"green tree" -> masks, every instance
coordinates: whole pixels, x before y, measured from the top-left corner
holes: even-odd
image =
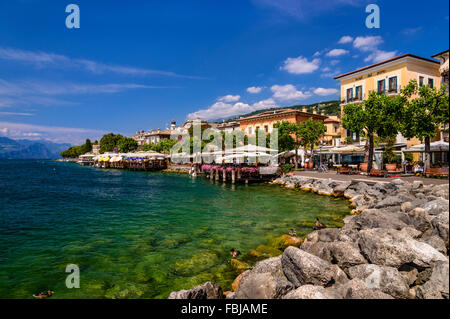
[[[314,118],[309,118],[308,120],[302,123],[299,127],[299,133],[300,141],[301,145],[305,148],[305,154],[307,148],[310,147],[310,162],[312,161],[313,155],[314,146],[320,142],[320,138],[323,137],[326,130],[326,126],[320,121],[316,121],[312,119]]]
[[[397,95],[392,97],[372,91],[363,103],[348,104],[344,106],[344,113],[342,117],[342,123],[344,128],[351,131],[360,133],[360,135],[365,135],[368,143],[368,173],[372,169],[374,154],[375,137],[377,134],[380,138],[394,136],[399,132],[399,123],[402,116],[402,110],[407,100],[401,95]]]
[[[298,124],[287,121],[281,121],[283,122],[278,122],[274,124],[274,128],[278,128],[278,143],[280,151],[289,151],[295,148],[295,158],[294,156],[295,169],[298,169],[298,150],[301,145],[300,134],[300,127]],[[295,139],[291,136],[294,135]]]
[[[119,152],[124,153],[132,152],[138,148],[138,144],[137,141],[132,138],[126,137],[124,137],[119,140],[118,141],[116,146],[117,146]]]
[[[80,146],[74,146],[60,153],[61,156],[65,158],[76,158],[81,155],[84,154],[88,153],[92,151],[92,145],[90,140],[86,139],[86,143]]]
[[[412,80],[402,92],[402,94],[407,101],[406,105],[403,109],[403,117],[401,121],[401,134],[407,138],[411,138],[416,137],[425,141],[425,169],[430,168],[430,150],[431,138],[435,137],[441,125],[449,123],[449,98],[444,85],[439,89],[435,88],[431,88],[427,85],[419,87],[416,80]]]
[[[102,154],[106,152],[113,152],[115,147],[117,146],[117,144],[123,137],[122,135],[118,134],[108,133],[110,134],[106,134],[101,138],[100,143],[100,153]]]

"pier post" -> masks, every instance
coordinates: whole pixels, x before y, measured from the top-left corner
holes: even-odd
[[[220,169],[216,168],[215,173],[215,180],[218,181],[219,181],[219,170]]]
[[[213,180],[214,177],[214,173],[212,168],[210,168],[210,174],[209,178],[210,176],[210,180]]]
[[[223,181],[225,184],[226,180],[226,170],[224,166],[223,168]]]
[[[234,186],[235,182],[235,178],[236,172],[234,167],[232,170],[232,183]]]

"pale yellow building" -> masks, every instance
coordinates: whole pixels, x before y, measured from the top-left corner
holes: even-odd
[[[440,62],[438,61],[409,54],[405,54],[381,62],[358,69],[335,77],[335,79],[340,81],[341,89],[341,116],[343,113],[343,108],[348,103],[357,103],[366,99],[371,91],[376,91],[385,93],[390,95],[400,94],[400,89],[405,87],[412,79],[416,79],[419,85],[429,85],[433,87],[440,87],[441,83]],[[348,137],[352,137],[355,142],[359,142],[359,136],[346,130],[342,126],[341,131],[341,141],[345,142]],[[407,140],[399,134],[397,138],[397,143],[404,143],[410,146],[422,143],[417,139]]]

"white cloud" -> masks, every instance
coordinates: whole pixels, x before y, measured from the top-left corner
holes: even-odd
[[[353,46],[358,49],[362,51],[370,51],[377,48],[382,42],[383,44],[383,40],[381,36],[368,36],[362,37],[364,36],[358,36],[353,42]]]
[[[35,140],[47,140],[59,143],[65,142],[73,144],[81,144],[86,138],[97,139],[103,135],[105,131],[91,129],[77,128],[64,127],[44,126],[40,125],[6,122],[0,122],[0,131],[4,136],[15,139],[25,138]]]
[[[375,50],[375,52],[371,53],[368,57],[363,60],[366,62],[370,62],[377,63],[385,60],[390,59],[396,56],[397,55],[397,51],[389,51]]]
[[[223,118],[227,118],[252,112],[263,109],[269,108],[278,107],[276,103],[273,99],[268,99],[257,102],[252,105],[240,102],[233,104],[221,102],[217,102],[208,108],[204,109],[188,114],[187,119],[196,119],[211,120]]]
[[[247,87],[247,92],[252,94],[256,94],[261,92],[262,91],[262,87],[249,87],[248,89]]]
[[[330,63],[330,65],[334,66],[339,63],[341,62],[338,60],[332,60],[328,63]]]
[[[339,93],[339,91],[338,89],[330,88],[318,88],[313,91],[314,93],[315,94],[321,96],[326,96],[335,95]]]
[[[67,69],[81,69],[95,74],[112,73],[127,75],[141,75],[139,76],[151,75],[184,78],[201,79],[201,77],[182,75],[169,71],[156,70],[126,66],[116,65],[110,65],[86,59],[76,59],[57,54],[38,51],[29,51],[17,49],[0,47],[0,59],[13,61],[31,64],[41,68],[45,66]]]
[[[338,42],[339,44],[343,44],[350,43],[353,41],[353,37],[349,36],[342,36]]]
[[[340,49],[334,49],[330,51],[326,54],[326,56],[331,57],[336,57],[344,55],[349,53],[349,51],[348,50]]]
[[[308,61],[308,59],[301,56],[300,56],[296,58],[288,58],[284,61],[284,65],[279,69],[285,70],[289,73],[294,74],[305,74],[312,73],[319,68],[320,59],[317,58],[312,60],[313,61]]]
[[[240,99],[240,95],[227,95],[225,96],[219,97],[217,100],[221,102],[236,102]]]
[[[321,52],[320,51],[316,51],[313,56],[316,57],[320,56],[321,54]]]
[[[28,116],[32,116],[35,114],[29,113],[13,112],[0,112],[0,116]]]
[[[279,100],[284,101],[299,100],[308,98],[311,96],[309,93],[305,93],[296,89],[296,87],[290,84],[286,84],[288,85],[273,85],[270,90],[274,93],[273,97]]]

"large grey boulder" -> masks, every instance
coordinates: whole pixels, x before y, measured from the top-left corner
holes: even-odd
[[[348,187],[352,184],[351,183],[350,181],[346,182],[338,182],[336,183],[337,185],[333,187],[333,189],[332,194],[335,196],[343,196]]]
[[[307,236],[304,242],[301,247],[306,248],[315,243],[320,242],[331,242],[336,241],[338,240],[340,235],[341,229],[335,228],[327,228],[323,229],[314,231],[308,235]]]
[[[337,265],[333,265],[326,261],[314,255],[295,247],[289,246],[284,252],[281,260],[283,271],[287,279],[297,287],[307,284],[319,285],[325,287],[333,285],[335,283],[343,283],[349,280],[346,275]]]
[[[248,275],[252,274],[263,273],[269,273],[276,277],[285,278],[282,268],[281,263],[281,256],[277,256],[260,261],[257,263],[255,265],[248,273]]]
[[[437,235],[446,242],[448,243],[449,239],[449,213],[450,212],[446,211],[438,215],[431,220],[431,223],[433,226]]]
[[[438,251],[443,254],[447,254],[447,250],[446,243],[437,235],[433,235],[426,237],[422,238],[422,241],[428,244],[433,247]]]
[[[431,219],[426,210],[422,208],[415,208],[407,212],[407,215],[409,219],[409,224],[413,226],[418,230],[423,233],[425,232],[432,227],[431,220]]]
[[[175,291],[169,295],[168,299],[224,299],[223,293],[221,287],[217,283],[213,282],[206,282],[205,284],[201,285],[189,290],[185,290]]]
[[[364,281],[369,288],[374,288],[379,289],[383,292],[397,298],[404,298],[402,299],[410,298],[409,285],[409,278],[401,274],[396,268],[384,266],[380,266],[373,264],[364,264],[350,267],[347,271],[351,279],[360,279]]]
[[[384,211],[377,209],[365,209],[361,214],[353,216],[352,218],[347,221],[344,227],[346,229],[355,229],[360,230],[364,229],[381,228],[387,228],[396,229],[400,230],[408,225],[408,217],[403,214],[399,212],[390,212]]]
[[[421,299],[449,299],[449,261],[443,261],[441,262],[436,262],[433,268],[431,276],[429,280],[423,285],[417,288],[417,297]]]
[[[429,215],[437,215],[443,212],[449,211],[449,201],[445,199],[441,198],[437,198],[437,199],[424,203],[421,207],[425,209]]]
[[[291,291],[281,299],[342,299],[342,296],[339,295],[335,289],[325,288],[321,286],[308,285],[304,285]]]
[[[368,287],[365,282],[359,279],[353,279],[344,284],[339,284],[333,287],[334,290],[345,299],[394,299],[393,297],[387,294],[383,293],[380,289],[372,288]]]
[[[403,196],[395,195],[397,196],[389,196],[380,201],[377,202],[374,207],[378,209],[381,208],[383,208],[391,206],[399,206],[403,203],[409,200],[411,198],[406,198]]]
[[[360,250],[357,244],[352,242],[318,242],[306,247],[305,251],[314,255],[333,264],[337,264],[339,267],[345,271],[346,268],[356,265],[367,263],[366,259],[361,255]]]
[[[294,285],[285,279],[281,278],[275,276],[270,273],[249,273],[248,275],[244,276],[241,280],[237,289],[234,295],[234,299],[279,299],[290,291],[294,289]]]
[[[360,236],[359,245],[364,256],[368,259],[370,263],[398,268],[406,264],[410,264],[420,268],[426,268],[431,267],[436,261],[447,261],[446,257],[431,246],[427,244],[414,239],[405,231],[401,231],[390,229],[377,228],[360,231],[359,238]]]

